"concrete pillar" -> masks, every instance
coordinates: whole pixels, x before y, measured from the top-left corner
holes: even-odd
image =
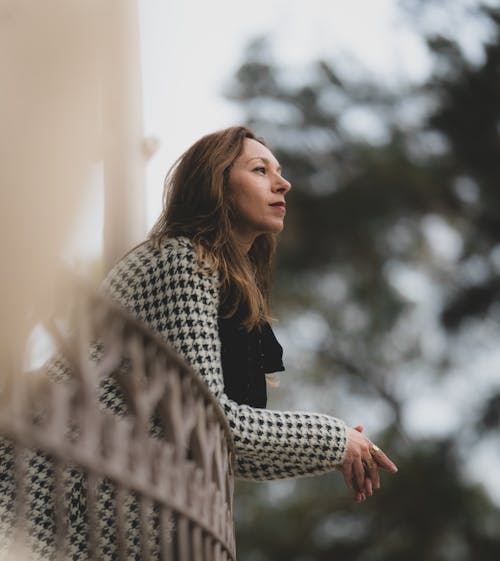
[[[104,268],[106,273],[128,250],[145,238],[146,230],[145,158],[143,153],[142,82],[140,58],[138,9],[136,0],[107,0],[102,3],[103,14],[101,31],[103,40],[102,47],[103,56],[102,65],[103,76],[102,91],[103,95],[102,114],[104,181],[104,215],[103,250]]]

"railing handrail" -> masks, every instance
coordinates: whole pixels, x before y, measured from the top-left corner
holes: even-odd
[[[144,513],[161,512],[163,517],[170,516],[176,525],[171,544],[167,545],[165,523],[154,529],[164,547],[176,549],[179,560],[191,561],[187,552],[197,552],[197,559],[235,560],[232,504],[234,447],[227,421],[217,401],[203,381],[172,347],[137,318],[102,295],[86,291],[86,304],[79,306],[78,319],[73,337],[53,323],[50,330],[57,339],[73,370],[69,378],[57,380],[42,376],[32,377],[25,373],[9,379],[10,400],[0,411],[0,435],[14,443],[15,462],[22,462],[23,449],[41,450],[51,458],[55,480],[53,506],[63,526],[67,525],[61,512],[64,490],[61,486],[68,466],[77,466],[89,480],[85,508],[94,508],[94,514],[88,514],[89,526],[95,518],[102,484],[97,481],[110,481],[122,495],[136,495],[142,548],[146,547],[146,536],[152,534]],[[21,472],[29,478],[29,467],[24,466]],[[60,546],[65,538],[54,536]],[[17,481],[18,496],[22,498],[22,491]],[[122,514],[120,524],[127,518]]]

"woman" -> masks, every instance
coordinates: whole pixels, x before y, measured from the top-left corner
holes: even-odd
[[[283,228],[287,195],[292,185],[281,175],[281,167],[272,153],[250,129],[241,126],[228,128],[201,138],[179,158],[167,177],[164,209],[146,242],[129,253],[108,275],[103,286],[111,296],[165,338],[191,365],[202,378],[219,401],[231,428],[236,450],[236,475],[241,478],[263,480],[320,474],[336,469],[343,473],[346,484],[354,491],[356,500],[362,501],[380,486],[378,468],[394,473],[398,468],[362,433],[362,427],[350,428],[340,419],[320,414],[266,410],[265,373],[282,370],[281,350],[269,324],[270,269],[277,236]]]

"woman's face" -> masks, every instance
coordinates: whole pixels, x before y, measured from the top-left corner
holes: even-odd
[[[230,171],[228,185],[230,202],[234,213],[233,228],[237,238],[248,250],[257,236],[266,233],[279,233],[283,229],[286,210],[285,196],[291,187],[290,183],[281,176],[281,166],[269,149],[254,139],[245,139],[242,153],[235,161]]]

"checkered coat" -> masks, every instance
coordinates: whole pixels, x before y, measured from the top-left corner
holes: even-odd
[[[131,252],[109,273],[104,283],[104,289],[111,297],[162,336],[186,359],[201,377],[218,400],[229,422],[236,450],[236,475],[240,478],[255,480],[267,480],[320,474],[331,470],[342,462],[346,448],[346,430],[344,422],[333,417],[321,414],[266,410],[237,404],[224,393],[224,384],[221,366],[221,346],[218,334],[218,319],[219,297],[217,276],[198,264],[192,242],[186,238],[168,239],[160,251],[154,248],[147,242]]]

